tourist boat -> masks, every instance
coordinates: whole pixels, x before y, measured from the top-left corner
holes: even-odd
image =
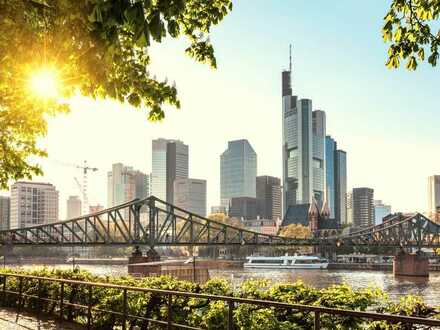
[[[246,258],[248,262],[244,263],[244,268],[250,268],[273,269],[326,269],[328,266],[328,260],[315,256],[306,256],[300,255],[290,256],[286,255],[284,256],[275,257],[255,256],[250,256]]]

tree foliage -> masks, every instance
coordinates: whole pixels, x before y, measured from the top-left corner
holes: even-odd
[[[37,143],[37,139],[45,135],[47,130],[46,117],[68,109],[68,102],[62,102],[77,92],[90,97],[110,97],[138,108],[148,108],[150,121],[164,118],[164,104],[180,107],[176,87],[164,80],[160,81],[151,76],[148,70],[151,60],[148,50],[153,42],[160,43],[169,38],[185,37],[190,41],[185,53],[199,61],[217,67],[214,52],[209,36],[212,26],[219,23],[232,8],[232,0],[0,0],[0,188],[6,188],[9,180],[14,180],[42,173],[41,168],[29,160],[29,156],[45,156],[46,152]],[[29,91],[28,81],[33,73],[42,68],[48,68],[56,72],[57,78],[61,81],[58,98],[42,100]]]
[[[438,23],[440,11],[440,0],[393,0],[390,9],[384,18],[384,23],[382,31],[384,41],[389,42],[387,67],[394,68],[399,67],[402,61],[406,61],[406,68],[410,70],[416,70],[419,61],[427,60],[432,66],[436,66],[439,55],[438,49],[440,42],[440,31]]]
[[[285,237],[303,239],[311,238],[312,237],[312,233],[309,227],[304,226],[300,224],[291,224],[289,225],[281,228],[280,231],[280,235]]]

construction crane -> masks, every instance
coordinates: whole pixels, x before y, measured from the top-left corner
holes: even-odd
[[[96,172],[99,169],[95,167],[90,167],[87,165],[87,161],[85,160],[83,166],[77,165],[76,164],[76,168],[84,170],[83,171],[83,181],[82,185],[83,205],[83,214],[85,214],[89,213],[88,190],[88,171]],[[79,185],[79,181],[75,178],[75,179]]]

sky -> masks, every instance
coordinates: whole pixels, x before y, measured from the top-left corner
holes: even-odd
[[[373,187],[375,199],[381,199],[396,211],[425,211],[427,207],[427,176],[440,173],[440,147],[438,89],[440,82],[439,69],[422,63],[414,73],[405,69],[391,70],[385,67],[387,47],[382,40],[380,29],[390,1],[314,0],[235,0],[233,11],[213,30],[211,38],[216,50],[218,69],[214,71],[206,65],[195,62],[183,53],[188,40],[169,40],[150,49],[153,63],[150,72],[176,83],[182,106],[179,110],[167,107],[165,121],[158,123],[147,122],[147,109],[139,110],[111,101],[96,102],[86,99],[77,99],[70,114],[50,118],[48,134],[41,142],[50,155],[42,163],[45,175],[34,180],[53,183],[60,192],[60,218],[65,218],[67,196],[81,194],[73,178],[83,179],[81,171],[67,164],[82,164],[84,160],[100,170],[89,174],[89,204],[107,204],[107,174],[113,163],[121,162],[147,173],[151,172],[151,140],[159,137],[180,139],[189,145],[189,177],[208,180],[208,209],[220,202],[220,155],[227,147],[227,142],[236,139],[248,139],[258,155],[258,175],[271,175],[281,177],[281,71],[288,68],[288,47],[293,43],[293,92],[300,97],[312,99],[314,108],[325,110],[327,117],[327,133],[336,139],[339,148],[348,152],[348,187]]]

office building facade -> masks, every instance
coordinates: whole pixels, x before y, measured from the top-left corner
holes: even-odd
[[[256,198],[257,157],[256,153],[248,141],[244,139],[243,140],[228,141],[228,149],[221,154],[220,159],[220,189],[221,205],[225,207],[229,207],[230,202],[233,197],[247,197]]]
[[[10,197],[6,196],[0,196],[0,230],[6,230],[10,228]]]
[[[360,229],[375,225],[374,224],[375,219],[374,216],[374,190],[370,188],[361,187],[363,188],[355,188],[348,194],[347,201],[347,211],[349,215],[348,223],[355,229]]]
[[[82,212],[82,204],[81,199],[77,196],[69,196],[68,200],[67,201],[66,215],[66,219],[71,219],[76,218],[81,216]]]
[[[182,142],[177,140],[160,139],[152,140],[152,171],[150,181],[151,179],[151,194],[170,203],[173,203],[174,195],[174,181],[178,179],[187,179],[189,170],[189,147]]]
[[[10,218],[10,227],[11,229],[51,223],[59,220],[59,194],[54,185],[48,183],[26,182],[16,182],[11,187]]]
[[[374,224],[377,225],[381,224],[383,222],[383,218],[392,213],[392,209],[390,205],[387,205],[382,202],[382,200],[374,200],[374,215],[375,219]]]
[[[196,214],[205,218],[207,214],[207,185],[206,180],[203,180],[187,178],[188,179],[176,179],[174,182],[174,205],[181,208],[185,210]]]
[[[320,110],[313,111],[312,106],[312,101],[308,99],[300,99],[296,96],[292,95],[291,78],[291,69],[287,71],[282,72],[282,122],[283,138],[282,142],[283,180],[283,212],[285,212],[289,206],[310,203],[313,197],[317,200],[318,204],[322,205],[325,198],[326,179],[325,170],[325,145],[326,123],[325,112]]]
[[[428,177],[428,216],[433,220],[437,218],[437,214],[438,210],[440,207],[440,175],[433,175]]]
[[[107,179],[108,207],[115,206],[137,198],[142,199],[149,196],[149,176],[129,166],[126,166],[120,163],[112,164],[112,170],[108,172]]]
[[[347,159],[345,151],[337,149],[337,142],[330,136],[326,136],[325,145],[326,182],[326,198],[328,206],[330,210],[330,218],[335,219],[339,225],[347,224]]]
[[[275,220],[282,219],[281,208],[281,180],[278,178],[270,176],[258,176],[256,179],[256,195],[257,201],[258,215],[262,218]]]
[[[257,199],[252,197],[234,197],[230,199],[229,213],[228,211],[229,217],[234,218],[245,220],[256,219],[258,215],[257,212]]]

